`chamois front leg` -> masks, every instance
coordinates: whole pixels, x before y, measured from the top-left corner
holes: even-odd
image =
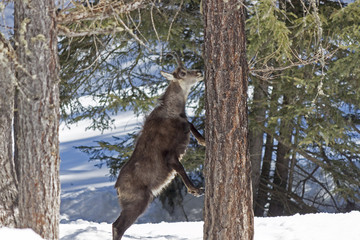
[[[200,145],[205,146],[206,146],[206,142],[205,139],[198,131],[194,126],[192,123],[188,122],[190,124],[190,128],[191,132],[196,139]]]
[[[204,188],[199,188],[195,187],[186,173],[184,168],[182,164],[180,162],[177,157],[176,157],[172,154],[168,154],[167,158],[169,166],[179,174],[187,188],[188,192],[195,196],[200,196],[204,194]]]

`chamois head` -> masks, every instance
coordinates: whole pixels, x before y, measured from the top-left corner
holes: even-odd
[[[186,96],[189,92],[191,87],[197,82],[203,80],[203,75],[201,71],[199,70],[189,70],[185,68],[183,64],[180,60],[178,56],[174,54],[169,54],[174,57],[177,62],[178,65],[175,71],[171,73],[166,73],[168,72],[161,71],[162,76],[166,78],[166,79],[170,81],[179,83]]]

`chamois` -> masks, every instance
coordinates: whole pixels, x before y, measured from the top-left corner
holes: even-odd
[[[201,145],[205,145],[205,140],[202,136],[187,119],[185,112],[185,105],[190,89],[194,84],[203,79],[202,71],[196,70],[189,70],[185,68],[177,56],[173,56],[177,59],[178,67],[174,72],[168,73],[161,71],[162,76],[171,82],[165,92],[159,99],[158,104],[146,119],[141,132],[136,142],[134,150],[131,157],[121,169],[115,185],[122,210],[121,214],[113,224],[113,240],[120,240],[125,232],[146,209],[151,201],[169,184],[176,174],[180,175],[189,192],[197,197],[204,193],[204,188],[196,188],[187,175],[180,161],[189,143],[190,135],[190,130]]]

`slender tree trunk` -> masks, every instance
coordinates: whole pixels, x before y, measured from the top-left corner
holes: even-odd
[[[288,188],[288,192],[292,192],[293,183],[294,179],[294,171],[297,160],[296,151],[293,151],[292,154],[290,164],[289,173]],[[299,131],[299,126],[301,126],[301,118],[298,118],[296,121],[294,137],[294,145],[296,146],[298,145]]]
[[[277,154],[273,184],[272,194],[269,208],[269,212],[270,216],[280,216],[285,214],[284,210],[288,200],[287,193],[287,188],[290,158],[289,154],[290,150],[287,146],[279,142],[277,149]],[[291,138],[292,136],[291,132],[291,128],[288,120],[281,119],[280,130],[280,138],[287,142],[291,142]],[[288,100],[286,96],[284,96],[283,105],[285,108],[288,104]]]
[[[257,197],[255,201],[255,205],[254,209],[255,216],[264,216],[264,214],[265,206],[268,201],[268,195],[269,191],[268,184],[270,180],[270,174],[271,164],[273,149],[273,139],[270,134],[267,134],[265,146],[265,150],[262,167],[261,171],[260,182]]]
[[[268,197],[270,189],[269,189],[268,185],[270,182],[270,174],[272,158],[273,153],[274,145],[273,137],[267,133],[266,136],[265,148],[262,166],[261,169],[260,181],[258,189],[258,193],[256,198],[254,201],[255,207],[254,205],[254,210],[255,216],[264,216],[265,212],[265,206],[268,202]],[[268,117],[272,116],[276,111],[276,107],[269,103],[268,110]],[[276,95],[275,86],[273,86],[271,97],[271,100],[277,99]],[[269,128],[269,122],[268,125]]]
[[[213,0],[205,0],[203,4],[205,28],[205,45],[204,56],[206,72],[206,128],[207,140],[206,144],[205,183],[204,239],[209,240],[217,239],[221,240],[225,239],[248,240],[253,239],[253,219],[251,177],[251,166],[248,152],[247,95],[247,74],[248,70],[246,57],[245,36],[245,20],[244,1],[231,0],[227,1]]]
[[[19,89],[16,99],[17,112],[14,120],[15,142],[15,162],[17,170],[19,185],[19,228],[31,228],[45,239],[58,239],[59,211],[59,161],[59,106],[57,40],[55,21],[54,0],[39,0],[25,1],[17,0],[14,6],[15,12],[14,16],[16,33],[15,38],[18,44],[16,51],[20,66],[17,70],[19,85]]]
[[[252,127],[249,131],[249,141],[250,145],[249,147],[251,164],[252,168],[252,182],[253,198],[255,201],[258,192],[260,177],[261,164],[262,156],[263,140],[264,134],[261,128],[255,126],[258,124],[264,125],[265,120],[266,108],[264,104],[261,104],[265,97],[266,86],[265,82],[260,80],[260,83],[255,84],[254,91],[252,111],[250,112],[251,120],[255,122]]]
[[[1,194],[0,201],[0,227],[5,226],[12,227],[16,227],[17,213],[17,183],[13,155],[13,148],[12,125],[14,113],[14,95],[15,87],[14,85],[15,73],[12,67],[10,55],[14,53],[9,49],[12,47],[7,44],[5,39],[0,36],[0,190]]]

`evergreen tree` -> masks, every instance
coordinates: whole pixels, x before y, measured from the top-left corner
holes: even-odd
[[[274,105],[275,112],[269,111],[266,123],[256,124],[277,141],[277,158],[272,180],[267,183],[272,186],[271,201],[281,198],[281,203],[276,204],[284,209],[273,214],[279,215],[299,212],[315,211],[319,206],[323,209],[331,205],[338,211],[342,210],[338,205],[340,195],[336,193],[340,190],[339,185],[333,186],[337,182],[347,182],[345,187],[351,202],[357,201],[358,192],[354,187],[357,181],[359,168],[355,163],[358,159],[332,154],[342,148],[348,153],[356,154],[358,148],[352,139],[354,132],[350,127],[344,107],[348,105],[345,97],[335,96],[334,91],[347,92],[350,83],[351,89],[358,88],[345,78],[348,66],[343,65],[336,70],[341,76],[332,76],[333,66],[341,63],[344,55],[341,45],[334,40],[342,35],[336,21],[338,15],[349,9],[358,9],[354,5],[340,6],[338,2],[326,1],[317,6],[313,0],[307,3],[299,1],[291,5],[280,1],[277,6],[274,1],[263,1],[254,4],[266,5],[266,9],[258,6],[255,10],[270,9],[276,10],[265,12],[257,11],[258,16],[269,16],[259,21],[269,21],[264,29],[260,27],[258,18],[250,18],[248,22],[250,27],[249,52],[256,57],[252,59],[254,71],[251,77],[254,82],[258,80],[268,82],[272,96],[279,96],[272,99],[264,98],[262,102],[265,106]],[[275,36],[286,36],[292,41],[285,41],[284,48],[275,48],[283,42],[277,43],[278,38],[271,39],[265,29],[273,30],[276,26],[281,26],[277,30],[283,29],[283,33]],[[285,157],[294,159],[278,162],[283,146],[289,149]],[[281,124],[287,121],[291,127],[286,131],[293,137],[282,137],[283,128]],[[280,167],[284,168],[284,181],[277,181]],[[352,115],[357,115],[359,106],[355,104],[349,108]],[[265,40],[270,50],[263,55],[261,47]],[[314,190],[310,192],[303,191],[310,186]],[[331,180],[326,178],[328,174],[332,176]],[[284,105],[285,101],[290,101],[289,105]],[[255,36],[251,35],[251,31],[256,32]],[[331,15],[330,20],[324,17]],[[350,21],[346,24],[357,24]],[[343,84],[338,84],[340,78]],[[253,50],[252,46],[259,46]],[[349,171],[353,174],[344,174]],[[256,104],[262,104],[258,100]],[[315,209],[308,206],[315,206]]]

